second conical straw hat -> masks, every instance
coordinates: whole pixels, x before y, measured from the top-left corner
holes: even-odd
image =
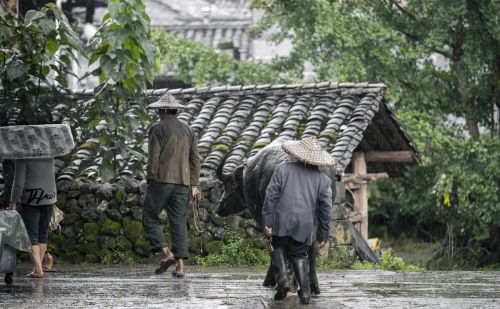
[[[333,157],[327,152],[322,148],[320,142],[314,137],[310,137],[298,141],[288,142],[282,145],[282,149],[287,153],[299,161],[312,165],[324,167],[327,166],[334,166],[335,164]]]

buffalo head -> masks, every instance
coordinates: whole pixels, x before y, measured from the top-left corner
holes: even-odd
[[[225,217],[229,215],[238,213],[242,211],[247,207],[243,186],[243,173],[244,167],[240,166],[234,170],[231,174],[223,175],[222,168],[225,161],[225,157],[217,169],[216,174],[219,180],[223,181],[223,186],[224,190],[223,195],[219,204],[215,211],[219,216]]]

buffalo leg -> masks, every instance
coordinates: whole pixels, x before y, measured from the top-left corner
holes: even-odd
[[[267,272],[266,276],[262,285],[266,287],[273,287],[276,285],[276,281],[275,277],[274,268],[272,260],[271,261],[271,262]]]
[[[311,293],[317,295],[321,293],[319,286],[316,270],[316,259],[318,255],[319,248],[317,243],[312,244],[314,245],[308,246],[309,271]]]

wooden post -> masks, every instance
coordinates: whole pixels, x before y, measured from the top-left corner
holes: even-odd
[[[361,214],[361,220],[359,230],[363,238],[368,239],[368,185],[366,180],[359,183],[359,189],[354,192],[353,193],[355,211]],[[361,152],[356,152],[353,156],[353,169],[354,175],[366,175],[367,173],[366,162],[365,157],[365,153]]]

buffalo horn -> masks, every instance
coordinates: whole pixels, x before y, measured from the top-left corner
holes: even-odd
[[[223,174],[223,167],[229,155],[229,151],[223,158],[220,163],[216,170],[216,175],[219,180],[224,181],[227,177],[227,176]]]

